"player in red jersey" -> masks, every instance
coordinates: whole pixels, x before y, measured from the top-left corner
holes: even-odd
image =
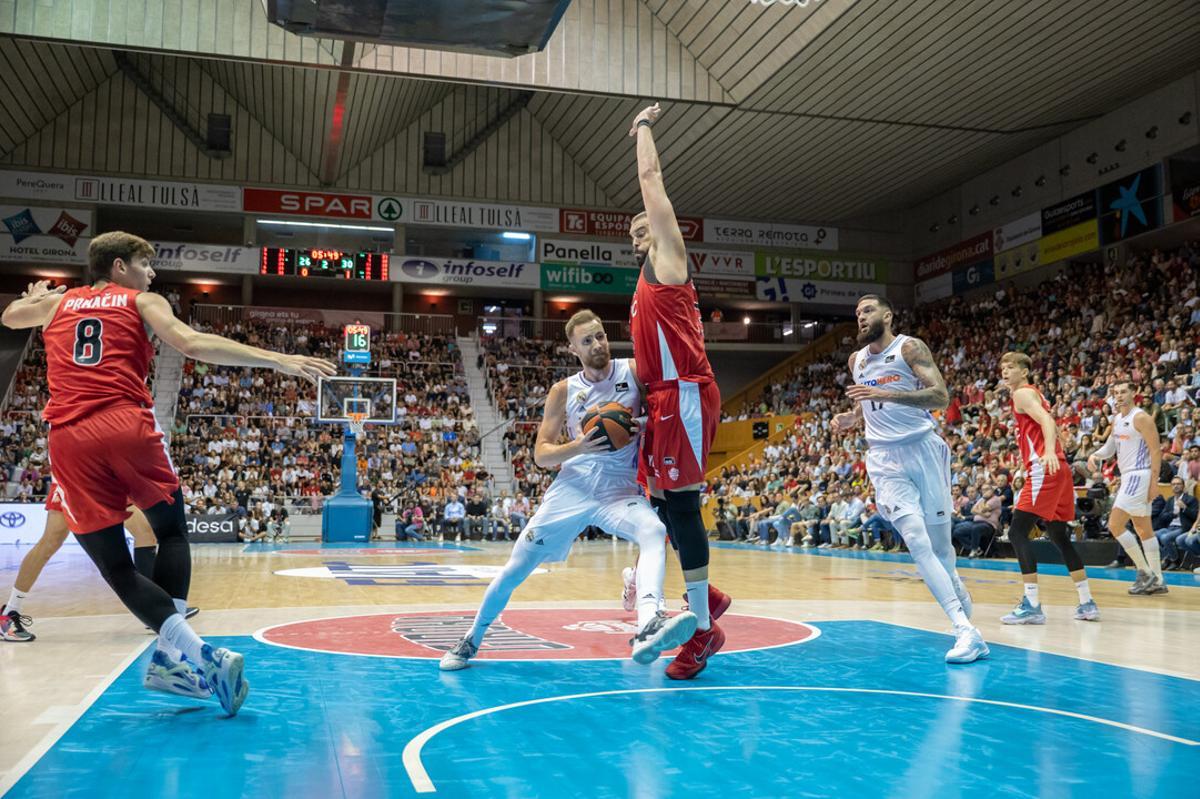
[[[709,545],[700,510],[700,498],[709,450],[720,418],[720,395],[705,349],[698,300],[678,223],[666,191],[651,127],[662,111],[657,104],[643,110],[633,121],[629,134],[636,138],[639,181],[645,210],[632,218],[630,233],[641,272],[631,306],[630,324],[638,378],[646,388],[647,425],[644,429],[642,451],[654,507],[666,526],[682,566],[689,608],[698,618],[697,631],[665,671],[671,679],[691,679],[706,667],[708,657],[722,648],[726,636],[713,620],[727,609],[730,599],[708,584]]]
[[[154,351],[150,331],[188,357],[224,365],[271,368],[312,380],[335,372],[333,365],[318,359],[278,354],[191,329],[175,317],[166,299],[147,290],[155,274],[149,263],[155,249],[143,239],[121,231],[95,236],[88,249],[90,286],[50,290],[45,280],[31,285],[25,295],[5,308],[0,321],[12,328],[43,327],[50,399],[42,415],[49,425],[49,450],[54,476],[64,491],[64,511],[71,532],[128,609],[159,636],[160,644],[151,661],[148,680],[157,665],[168,669],[178,693],[190,695],[215,694],[228,714],[237,713],[248,691],[241,654],[214,648],[200,639],[184,618],[192,568],[180,485],[154,417],[152,399],[145,382]],[[130,501],[144,511],[159,544],[152,581],[137,573],[124,540],[123,527]]]
[[[1021,569],[1025,593],[1017,607],[1001,619],[1005,624],[1045,624],[1038,592],[1037,562],[1028,540],[1029,534],[1035,524],[1040,523],[1061,554],[1078,592],[1079,602],[1073,617],[1078,620],[1098,621],[1100,616],[1091,594],[1084,565],[1067,532],[1067,523],[1075,519],[1075,494],[1071,471],[1057,434],[1057,425],[1050,412],[1051,406],[1036,388],[1028,383],[1031,361],[1029,356],[1019,352],[1008,352],[1000,359],[1001,380],[1011,393],[1011,404],[1017,428],[1017,438],[1026,474],[1026,483],[1016,499],[1009,536]]]

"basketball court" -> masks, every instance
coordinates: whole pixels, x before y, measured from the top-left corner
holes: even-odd
[[[626,543],[578,542],[570,560],[532,575],[487,638],[479,659],[463,672],[440,673],[436,661],[465,632],[490,573],[508,554],[504,544],[383,543],[366,544],[212,545],[197,548],[193,602],[204,609],[194,622],[202,636],[244,653],[253,694],[237,718],[224,719],[218,705],[147,692],[140,683],[153,641],[124,611],[75,547],[66,547],[39,582],[36,645],[0,647],[0,704],[6,716],[33,722],[4,726],[0,784],[12,797],[127,796],[130,784],[151,795],[562,797],[564,785],[589,785],[588,796],[685,796],[712,790],[736,796],[988,795],[1002,782],[1013,795],[1093,796],[1097,784],[1129,796],[1187,796],[1200,766],[1200,579],[1171,573],[1166,597],[1128,597],[1129,572],[1091,569],[1093,589],[1104,615],[1099,625],[1071,620],[1075,591],[1051,565],[1041,585],[1049,619],[1045,627],[1006,627],[998,622],[1020,592],[1019,576],[1008,562],[959,561],[992,655],[976,665],[948,666],[941,658],[952,637],[907,556],[760,549],[736,544],[715,546],[714,577],[736,600],[723,622],[730,641],[699,679],[682,685],[664,678],[665,658],[644,669],[627,660],[634,615],[620,610],[619,570],[635,556]],[[21,549],[0,549],[0,571],[15,571]],[[683,588],[669,571],[668,596],[679,597]]]

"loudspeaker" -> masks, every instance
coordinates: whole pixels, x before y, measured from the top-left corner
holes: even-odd
[[[424,132],[423,139],[424,167],[444,167],[446,163],[446,135],[441,132]]]
[[[208,150],[213,151],[227,152],[231,150],[231,115],[225,114],[209,113],[207,117],[206,145]]]

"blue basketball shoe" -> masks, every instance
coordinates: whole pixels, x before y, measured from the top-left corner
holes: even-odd
[[[1018,606],[1011,612],[1000,619],[1004,624],[1015,625],[1040,625],[1045,624],[1046,618],[1040,606],[1034,607],[1030,602],[1027,596],[1023,596]]]
[[[214,649],[209,645],[205,644],[202,651],[202,660],[197,669],[210,687],[213,695],[217,697],[223,709],[231,716],[235,716],[248,695],[249,685],[244,678],[244,664],[242,655],[223,648]]]
[[[1100,613],[1094,600],[1089,600],[1088,602],[1079,604],[1074,613],[1074,619],[1086,621],[1100,621]]]
[[[206,699],[213,695],[213,691],[202,675],[197,672],[186,663],[175,661],[160,649],[155,649],[144,678],[144,687],[151,689],[193,698]]]

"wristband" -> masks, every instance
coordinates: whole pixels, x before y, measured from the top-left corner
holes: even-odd
[[[636,127],[640,127],[644,126],[649,127],[653,124],[649,120],[643,119],[636,122]]]

